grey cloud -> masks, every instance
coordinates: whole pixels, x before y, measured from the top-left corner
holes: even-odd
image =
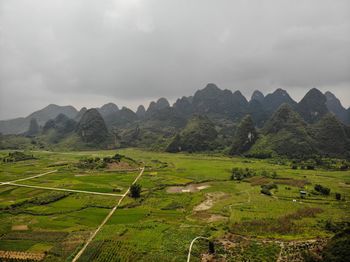
[[[47,100],[57,103],[70,102],[74,105],[91,105],[93,95],[100,96],[96,101],[117,101],[127,105],[163,96],[173,99],[183,95],[189,95],[209,82],[216,82],[220,87],[234,90],[239,89],[248,95],[255,89],[260,89],[265,93],[275,88],[282,87],[298,97],[301,90],[317,87],[337,92],[347,107],[350,103],[350,62],[350,2],[346,0],[312,0],[300,1],[278,0],[223,0],[219,1],[205,0],[108,0],[104,1],[84,0],[69,1],[15,0],[0,0],[0,79],[1,111],[0,118],[22,114],[40,106]],[[33,101],[32,105],[27,102],[23,105],[13,104],[21,97],[20,92],[26,93],[28,99]],[[66,98],[75,97],[74,101]]]

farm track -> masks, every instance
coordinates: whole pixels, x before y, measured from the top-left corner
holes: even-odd
[[[57,172],[57,170],[52,170],[54,171],[51,171],[40,174],[25,178],[23,178],[15,180],[4,182],[0,182],[0,185],[5,185],[18,182],[21,181],[23,181],[39,177],[43,176],[48,174]]]
[[[83,247],[82,248],[76,255],[73,259],[72,262],[74,262],[78,261],[78,260],[84,252],[88,246],[90,244],[97,234],[108,221],[114,213],[119,206],[123,200],[127,195],[129,192],[132,185],[135,184],[142,175],[144,171],[144,170],[146,168],[142,167],[140,173],[135,179],[128,189],[120,199],[117,204],[109,213],[99,226],[90,237]]]
[[[31,188],[42,189],[46,190],[61,191],[69,192],[80,193],[91,194],[100,195],[113,196],[117,196],[122,197],[123,195],[124,194],[119,194],[107,193],[91,191],[78,190],[61,188],[49,187],[38,186],[21,184],[6,182],[8,183],[2,183],[2,185],[6,185],[22,187]]]

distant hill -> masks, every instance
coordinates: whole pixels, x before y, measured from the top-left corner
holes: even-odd
[[[63,114],[59,114],[55,119],[51,119],[46,122],[42,129],[42,133],[41,136],[46,142],[56,144],[54,143],[58,143],[63,139],[70,135],[75,131],[77,124],[77,122]]]
[[[328,91],[325,93],[326,101],[326,105],[329,111],[330,112],[334,114],[339,120],[346,124],[350,124],[350,116],[348,112],[342,105],[339,99],[332,93]]]
[[[318,89],[314,88],[307,92],[307,93],[303,98],[298,104],[297,106],[297,110],[306,122],[311,123],[317,122],[319,120],[325,115],[329,112],[326,103],[327,100],[325,95],[321,93]]]
[[[77,126],[76,131],[79,136],[83,142],[92,147],[97,148],[102,148],[106,147],[111,136],[108,131],[107,127],[100,113],[95,109],[88,109],[83,115]]]
[[[137,108],[136,115],[140,118],[144,118],[146,114],[146,112],[145,107],[142,105],[141,105]]]
[[[230,118],[235,121],[245,115],[246,110],[248,103],[245,97],[238,91],[233,93],[229,90],[223,90],[219,89],[216,85],[211,83],[207,85],[204,89],[197,91],[194,95],[192,101],[192,112],[199,114],[206,114],[212,117],[217,118],[221,117]]]
[[[60,106],[53,104],[51,104],[40,110],[36,111],[32,113],[26,117],[7,120],[0,120],[0,133],[7,134],[18,134],[23,133],[28,130],[31,119],[36,119],[37,123],[41,126],[45,124],[49,119],[53,119],[60,114],[63,114],[70,118],[74,118],[78,112],[73,106]]]
[[[322,153],[330,155],[337,156],[343,155],[347,152],[350,152],[350,140],[346,131],[346,127],[332,114],[327,114],[311,127],[312,133],[316,146]]]
[[[81,108],[79,112],[78,112],[74,118],[75,121],[80,121],[80,120],[83,115],[87,110],[87,109],[88,108],[85,107]]]
[[[198,115],[194,115],[188,122],[184,129],[180,133],[175,136],[166,149],[166,151],[171,152],[176,152],[185,151],[190,152],[207,151],[215,149],[216,145],[215,141],[218,134],[213,123],[206,117]]]
[[[350,135],[350,127],[345,124],[350,123],[350,109],[345,109],[335,95],[329,92],[324,94],[315,88],[308,91],[299,103],[295,102],[284,89],[278,89],[265,96],[259,90],[254,91],[249,101],[238,91],[223,90],[214,84],[210,82],[202,89],[195,92],[193,96],[182,96],[171,106],[166,98],[161,98],[150,103],[147,110],[143,106],[139,106],[136,112],[126,107],[120,108],[112,102],[95,109],[88,109],[84,107],[78,112],[74,107],[50,105],[25,117],[0,122],[0,132],[27,135],[26,142],[18,136],[13,136],[11,141],[23,141],[15,144],[15,148],[24,148],[29,144],[43,148],[52,145],[56,148],[71,148],[78,149],[91,148],[140,147],[171,152],[186,151],[190,152],[215,150],[235,154],[243,154],[255,156],[284,155],[290,157],[301,157],[314,154],[319,154],[344,157],[349,154],[348,142]],[[13,148],[10,141],[1,144]],[[7,139],[3,134],[0,139]]]
[[[291,157],[301,157],[310,155],[314,153],[316,149],[313,141],[307,131],[307,125],[299,115],[293,110],[291,106],[287,104],[283,104],[272,116],[265,124],[262,130],[262,136],[259,138],[250,151],[251,154],[256,155],[266,155],[275,153],[276,154]]]
[[[276,89],[273,93],[267,94],[263,100],[262,101],[263,106],[265,110],[266,111],[271,114],[272,113],[276,111],[282,104],[287,104],[291,106],[293,108],[295,107],[297,103],[293,100],[285,90],[278,88],[280,89]]]
[[[230,150],[230,154],[232,155],[241,154],[249,150],[254,144],[258,138],[258,134],[253,121],[250,115],[246,115],[241,121],[237,128],[234,136],[232,145]]]
[[[118,106],[113,103],[108,103],[102,106],[102,107],[97,109],[103,118],[104,117],[108,117],[109,115],[117,113],[119,110]]]
[[[251,101],[255,100],[259,102],[263,102],[264,98],[265,98],[263,94],[263,93],[258,90],[255,90],[252,94],[251,98],[250,102]]]
[[[25,133],[26,136],[30,136],[29,137],[38,135],[40,132],[40,128],[38,124],[36,119],[34,118],[33,117],[30,121],[29,127],[27,131]]]

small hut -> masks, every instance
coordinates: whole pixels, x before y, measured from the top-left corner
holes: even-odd
[[[307,194],[307,192],[302,190],[301,192],[300,190],[300,196],[301,198],[305,198]]]

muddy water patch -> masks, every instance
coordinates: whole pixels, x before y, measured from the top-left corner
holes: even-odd
[[[169,193],[188,193],[197,192],[205,189],[210,187],[210,184],[206,183],[201,183],[199,184],[190,184],[186,186],[172,186],[167,188],[166,192]]]

